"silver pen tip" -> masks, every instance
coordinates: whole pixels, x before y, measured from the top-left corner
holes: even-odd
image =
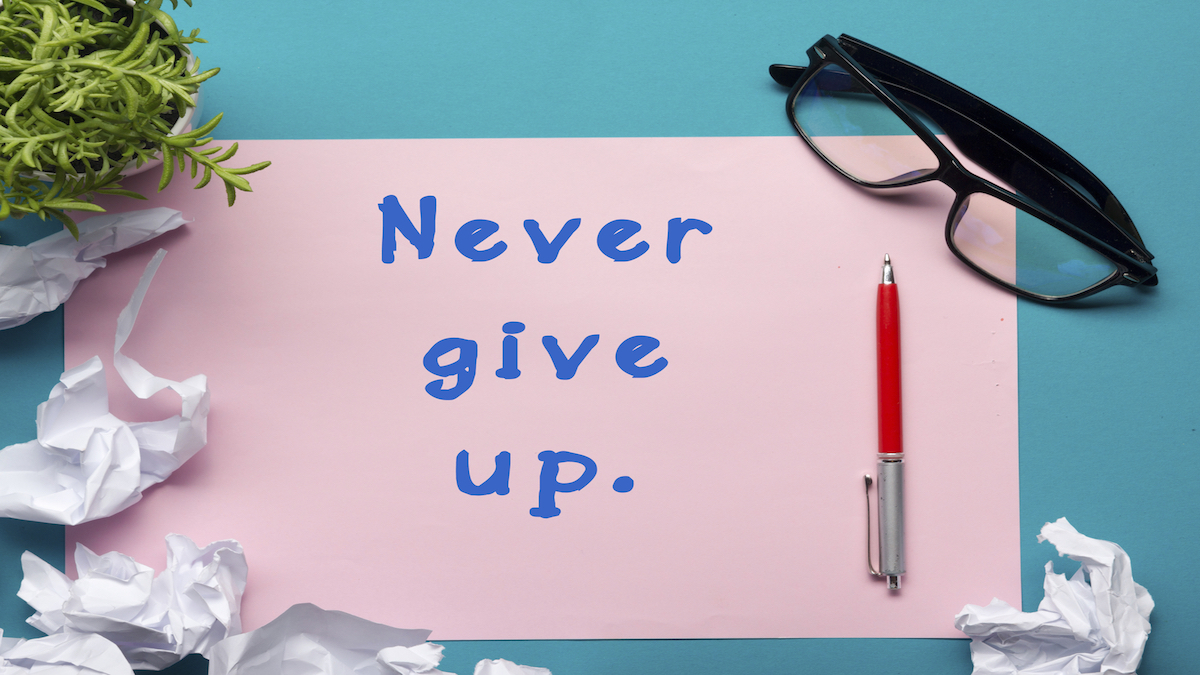
[[[881,284],[891,284],[895,282],[894,275],[889,255],[885,253],[885,257],[882,269],[881,280]]]

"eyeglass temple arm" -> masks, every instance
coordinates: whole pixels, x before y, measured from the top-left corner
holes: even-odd
[[[996,162],[997,157],[1011,156],[1015,151],[1008,139],[988,138],[996,135],[990,129],[923,90],[919,92],[908,89],[911,79],[894,77],[894,67],[882,73],[860,60],[860,64],[867,68],[900,99],[919,109],[940,125],[963,153],[1036,201],[1060,203],[1060,208],[1077,213],[1078,207],[1061,206],[1064,200],[1057,191],[1045,189],[1043,182],[1032,176],[1023,176],[1012,171],[1024,163]],[[894,66],[907,67],[952,88],[954,92],[987,107],[994,118],[997,114],[1011,122],[1004,128],[1011,130],[1018,125],[1039,140],[1042,148],[1026,155],[1052,172],[1058,180],[1078,182],[1073,187],[1092,194],[1111,221],[1127,234],[1147,258],[1151,257],[1131,220],[1115,197],[1100,181],[1063,150],[1035,131],[982,100],[920,68],[872,46],[844,35],[838,40],[859,49],[870,50],[865,60],[870,61],[872,55]],[[806,67],[774,63],[769,69],[770,75],[780,85],[791,88],[805,75]],[[1020,151],[1026,151],[1028,143],[1021,143]],[[865,55],[859,52],[854,54],[857,61]],[[1123,242],[1111,242],[1121,249]],[[983,129],[987,134],[981,135],[975,129]],[[1050,155],[1044,146],[1051,146]]]
[[[895,84],[888,84],[889,91],[908,105],[919,110],[933,120],[955,145],[958,152],[974,161],[1012,189],[1067,221],[1071,222],[1127,255],[1132,242],[1143,248],[1139,239],[1134,239],[1094,202],[1083,196],[1088,193],[1080,185],[1073,185],[1070,178],[1033,160],[1000,136],[965,115]],[[1140,262],[1148,265],[1148,251]],[[1148,278],[1143,281],[1153,285],[1157,280]],[[1062,189],[1060,181],[1074,189]],[[1143,272],[1150,274],[1149,267]]]
[[[985,130],[1004,130],[999,136],[1007,143],[1053,172],[1074,182],[1073,189],[1081,188],[1092,196],[1108,218],[1128,235],[1137,246],[1148,256],[1143,240],[1123,207],[1107,186],[1070,154],[1036,131],[988,102],[918,66],[848,35],[842,35],[837,40],[859,63],[884,84],[905,86],[922,96],[971,119]]]

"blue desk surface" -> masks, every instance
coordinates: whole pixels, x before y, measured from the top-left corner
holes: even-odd
[[[1079,308],[1054,308],[1023,302],[1019,306],[1021,522],[1024,608],[1032,611],[1042,596],[1043,565],[1055,552],[1035,540],[1042,523],[1065,515],[1082,533],[1120,543],[1132,556],[1135,578],[1154,595],[1153,631],[1139,673],[1161,675],[1193,671],[1188,633],[1200,625],[1200,589],[1191,566],[1200,562],[1195,451],[1200,450],[1200,349],[1199,232],[1195,199],[1200,170],[1198,67],[1194,38],[1200,6],[1182,1],[1065,0],[1058,2],[840,0],[836,2],[668,0],[458,2],[263,0],[237,3],[197,0],[173,13],[182,28],[199,27],[210,43],[197,49],[204,66],[223,70],[206,88],[205,117],[225,111],[219,138],[543,137],[791,135],[783,109],[784,93],[766,74],[771,62],[805,63],[804,50],[825,33],[849,33],[913,61],[987,99],[1047,135],[1085,163],[1115,191],[1140,227],[1161,271],[1161,286],[1149,291],[1118,288]],[[774,672],[963,674],[971,671],[966,640],[811,640],[448,642],[445,670],[468,674],[477,658],[502,658],[551,668],[557,675],[615,673]],[[0,335],[0,447],[35,435],[33,412],[63,370],[61,311]],[[19,555],[26,547],[51,560],[63,560],[61,528],[0,521],[0,624],[6,636],[37,636],[23,621],[31,611],[14,595],[21,578]],[[10,222],[0,223],[6,244],[37,237]],[[204,672],[204,662],[192,657],[173,672]]]

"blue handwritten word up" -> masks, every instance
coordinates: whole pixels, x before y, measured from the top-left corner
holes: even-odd
[[[556,504],[557,495],[581,490],[592,482],[598,472],[597,463],[588,456],[572,452],[547,450],[538,453],[537,457],[542,463],[539,475],[538,505],[528,510],[531,516],[547,519],[560,515],[562,511]],[[470,474],[470,452],[463,450],[456,455],[455,470],[457,487],[461,493],[473,496],[506,495],[510,492],[509,485],[511,469],[511,454],[504,450],[496,455],[492,474],[480,484],[475,483]],[[559,478],[559,468],[564,462],[578,465],[582,471],[578,477],[564,484]],[[619,493],[628,493],[634,488],[634,480],[628,476],[620,476],[613,483],[613,490]]]

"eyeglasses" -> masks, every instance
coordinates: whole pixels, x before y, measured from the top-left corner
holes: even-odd
[[[772,65],[769,73],[780,84],[791,88],[786,105],[788,117],[802,138],[835,169],[857,184],[873,188],[893,188],[940,180],[957,195],[946,222],[945,236],[948,246],[960,260],[990,280],[1022,296],[1049,302],[1078,299],[1116,285],[1157,285],[1157,271],[1132,221],[1111,191],[1083,165],[1039,133],[981,99],[923,69],[857,39],[844,35],[836,39],[827,35],[808,50],[809,66]],[[948,146],[990,174],[991,181],[968,171]]]

